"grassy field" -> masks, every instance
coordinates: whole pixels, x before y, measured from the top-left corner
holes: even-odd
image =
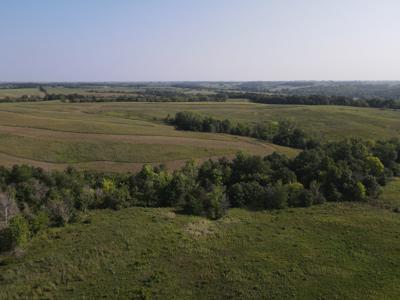
[[[253,212],[237,209],[231,210],[227,216],[218,221],[211,221],[198,217],[179,215],[168,209],[153,209],[135,208],[118,211],[101,210],[90,213],[90,224],[78,224],[59,229],[51,229],[45,234],[34,239],[24,253],[18,253],[19,257],[0,257],[0,299],[38,298],[55,299],[141,298],[184,299],[261,299],[400,299],[400,237],[399,233],[400,221],[398,214],[364,204],[337,203],[311,207],[306,209],[288,209],[277,212]]]
[[[250,122],[269,121],[278,121],[282,119],[291,119],[297,122],[298,125],[309,131],[323,135],[329,138],[354,137],[372,138],[370,139],[398,137],[400,132],[400,112],[391,110],[383,110],[372,108],[362,108],[339,106],[311,106],[289,105],[268,105],[245,102],[227,102],[225,103],[159,103],[155,105],[152,103],[138,103],[133,105],[120,103],[119,105],[107,104],[103,104],[102,110],[98,107],[94,108],[95,111],[108,115],[119,116],[133,119],[138,117],[151,119],[152,117],[163,118],[168,113],[172,115],[179,111],[192,111],[206,115],[210,115],[219,118],[227,118],[238,121]],[[93,108],[88,105],[87,110],[91,111]]]
[[[42,92],[37,88],[21,88],[19,89],[0,89],[0,99],[3,99],[7,97],[12,98],[17,98],[25,95],[28,96],[44,96],[44,93]]]
[[[151,117],[139,114],[133,118],[120,115],[119,109],[124,108],[124,104],[115,104],[116,111],[112,110],[114,106],[104,106],[100,104],[65,104],[56,102],[50,103],[4,103],[0,105],[0,164],[8,166],[17,163],[25,163],[49,169],[60,169],[70,165],[83,169],[94,169],[104,171],[137,171],[143,163],[165,163],[167,167],[174,168],[183,165],[185,160],[192,159],[203,160],[210,157],[232,156],[241,151],[253,154],[264,155],[277,151],[292,155],[296,154],[295,150],[266,143],[253,139],[228,135],[177,131],[171,126],[167,126]],[[133,110],[137,104],[131,103],[129,107]]]
[[[0,164],[8,165],[24,162],[48,168],[63,168],[70,163],[78,168],[87,168],[108,171],[117,171],[136,170],[144,163],[166,163],[170,168],[182,165],[183,161],[191,158],[202,159],[224,155],[231,156],[241,150],[253,154],[265,155],[277,150],[293,156],[297,151],[261,142],[253,139],[220,134],[185,132],[179,131],[159,121],[168,114],[172,115],[179,111],[188,110],[216,117],[248,122],[275,121],[285,118],[294,119],[302,128],[333,138],[354,136],[374,139],[398,137],[400,130],[400,112],[395,111],[364,108],[325,106],[294,106],[266,105],[243,102],[211,103],[88,103],[72,104],[56,102],[42,102],[38,103],[0,103]]]
[[[385,188],[383,194],[379,199],[376,204],[380,207],[388,209],[396,210],[396,209],[400,211],[400,178],[395,178],[389,182]]]

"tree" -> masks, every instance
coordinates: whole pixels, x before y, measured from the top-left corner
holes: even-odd
[[[249,182],[239,182],[234,184],[229,188],[228,193],[230,203],[232,207],[243,207],[250,206],[253,208],[264,208],[264,204],[265,190],[259,183],[255,181]]]
[[[365,163],[367,172],[368,173],[376,177],[381,176],[384,171],[384,166],[378,157],[374,156],[369,156],[365,159]]]
[[[355,201],[361,201],[365,200],[366,196],[366,189],[364,185],[360,182],[358,182],[353,186],[352,193],[353,199],[350,200]]]
[[[296,182],[287,185],[288,193],[288,206],[293,207],[303,206],[301,204],[300,195],[303,191],[304,190],[304,186],[300,183]]]
[[[267,196],[265,200],[265,208],[272,209],[279,209],[286,208],[288,204],[288,187],[279,183],[274,186],[273,187],[268,189]]]
[[[364,178],[363,183],[366,189],[366,193],[369,197],[374,198],[376,198],[381,194],[382,190],[375,177],[369,175]]]
[[[228,207],[228,203],[225,195],[225,191],[223,187],[221,186],[215,186],[212,190],[212,191],[208,193],[206,198],[204,199],[203,208],[206,216],[211,219],[218,219],[225,215],[226,211]]]

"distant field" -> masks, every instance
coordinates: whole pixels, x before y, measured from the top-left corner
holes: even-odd
[[[168,113],[172,115],[179,111],[188,110],[220,118],[228,118],[233,120],[250,122],[269,121],[278,121],[281,119],[291,119],[297,122],[299,126],[309,131],[324,135],[329,138],[354,137],[360,137],[373,139],[399,137],[400,135],[400,112],[391,110],[383,110],[372,108],[362,108],[339,106],[312,106],[290,105],[269,105],[241,102],[226,102],[224,103],[168,103],[106,104],[95,107],[88,105],[86,110],[104,114],[134,119],[137,118],[145,118],[150,119],[154,117],[163,118]]]
[[[15,98],[20,97],[25,95],[28,96],[44,96],[43,92],[42,92],[37,88],[23,88],[19,89],[0,89],[0,99],[3,99],[7,97],[11,98]]]
[[[328,138],[357,137],[380,139],[400,136],[400,112],[396,111],[363,108],[328,106],[311,106],[267,105],[244,102],[206,103],[87,103],[75,104],[56,102],[42,102],[38,103],[0,103],[0,164],[7,165],[24,162],[49,168],[63,168],[69,164],[82,168],[115,171],[137,170],[143,162],[154,163],[164,163],[168,166],[173,167],[182,165],[184,160],[192,158],[201,160],[208,157],[231,156],[241,150],[254,154],[265,155],[277,150],[293,156],[297,151],[248,138],[219,134],[176,131],[173,127],[165,125],[160,121],[168,114],[173,115],[179,111],[188,110],[215,117],[248,122],[275,121],[286,118],[295,120],[300,127]]]
[[[98,299],[102,298],[157,299],[379,299],[399,299],[400,295],[400,219],[398,214],[364,204],[332,203],[303,209],[286,209],[281,211],[253,212],[233,208],[227,216],[218,221],[176,214],[170,209],[156,209],[134,208],[117,211],[102,210],[90,213],[90,224],[77,224],[49,230],[46,234],[34,238],[24,254],[20,253],[18,258],[0,258],[0,299]]]
[[[129,88],[131,89],[125,88],[127,89],[121,88],[109,88],[105,86],[101,88],[99,87],[76,88],[72,88],[56,87],[57,88],[50,87],[46,89],[49,94],[60,94],[65,95],[72,94],[76,94],[88,96],[95,96],[99,98],[110,97],[117,97],[123,95],[127,93],[131,95],[135,94],[135,89]]]

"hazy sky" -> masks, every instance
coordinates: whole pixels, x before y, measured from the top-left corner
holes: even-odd
[[[0,81],[133,81],[164,80],[394,80],[400,80],[400,0],[274,0],[105,0],[0,0]]]

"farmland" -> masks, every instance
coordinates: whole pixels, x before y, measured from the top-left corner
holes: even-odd
[[[295,150],[266,143],[248,138],[212,134],[181,132],[156,120],[152,117],[141,113],[141,104],[134,103],[130,104],[119,103],[114,105],[90,104],[69,104],[54,102],[56,103],[27,103],[23,104],[5,103],[1,104],[0,113],[0,162],[4,165],[9,166],[15,163],[25,163],[40,166],[47,169],[56,168],[64,168],[68,165],[73,165],[78,168],[108,171],[126,171],[139,169],[143,163],[164,163],[168,166],[175,167],[183,164],[184,160],[233,155],[240,151],[262,155],[278,151],[291,155],[296,154]],[[128,108],[138,113],[136,117],[121,115],[120,110]],[[152,106],[157,107],[158,103]]]
[[[19,103],[0,103],[0,163],[9,166],[15,163],[27,163],[48,168],[63,168],[70,164],[78,168],[108,171],[121,171],[136,170],[144,163],[163,163],[172,167],[182,165],[184,160],[233,155],[239,151],[243,151],[253,154],[265,155],[276,150],[291,155],[297,151],[249,138],[219,134],[187,132],[178,131],[162,122],[168,114],[173,115],[179,111],[191,111],[219,118],[228,118],[234,121],[256,122],[265,121],[278,121],[282,119],[292,119],[302,128],[331,138],[348,137],[360,137],[372,139],[397,137],[400,129],[399,111],[330,106],[293,106],[267,105],[244,102],[200,103],[87,103],[75,104],[55,102]]]
[[[377,199],[366,199],[362,202],[330,202],[305,208],[288,208],[277,210],[253,210],[233,208],[218,220],[182,214],[178,209],[169,207],[159,208],[130,207],[116,211],[108,209],[92,209],[81,213],[78,219],[63,227],[50,227],[33,236],[27,245],[10,255],[6,253],[0,254],[0,298],[126,298],[202,298],[217,299],[224,298],[317,299],[332,298],[397,299],[400,292],[398,283],[400,262],[397,254],[400,249],[398,208],[399,179],[394,177],[384,188],[382,196]],[[181,167],[189,158],[199,161],[222,156],[231,157],[239,151],[264,156],[275,151],[294,157],[300,150],[279,146],[251,138],[231,135],[177,130],[163,121],[166,116],[182,111],[192,111],[204,116],[248,123],[291,119],[302,129],[316,133],[329,140],[345,137],[359,137],[370,139],[399,137],[400,128],[399,112],[394,110],[330,106],[270,105],[238,101],[215,103],[145,103],[141,102],[85,103],[65,103],[57,101],[27,103],[0,103],[0,165],[26,164],[50,170],[63,169],[70,165],[82,170],[93,170],[117,173],[139,170],[144,163],[163,163],[170,169]],[[26,184],[36,184],[34,180]]]

